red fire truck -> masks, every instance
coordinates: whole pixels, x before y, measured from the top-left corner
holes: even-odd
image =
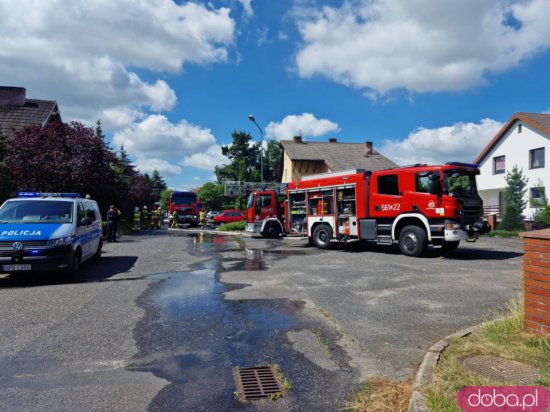
[[[192,227],[198,227],[199,219],[198,215],[202,207],[200,202],[196,193],[189,191],[173,191],[170,195],[169,202],[170,226],[172,226],[173,213],[176,212],[177,222],[178,224],[188,224]]]
[[[247,231],[259,233],[266,237],[277,237],[281,234],[306,236],[319,248],[328,249],[333,241],[374,241],[380,244],[390,244],[397,242],[403,254],[410,256],[418,256],[424,252],[428,244],[449,251],[457,248],[461,240],[474,241],[482,234],[491,230],[487,222],[482,220],[483,203],[477,191],[475,176],[480,173],[477,165],[455,162],[442,165],[418,165],[376,171],[354,170],[306,176],[301,181],[289,183],[286,189],[286,198],[282,204],[277,203],[275,190],[260,190],[250,194],[247,207]]]

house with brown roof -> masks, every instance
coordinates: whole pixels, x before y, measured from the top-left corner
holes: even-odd
[[[398,165],[380,153],[374,150],[372,142],[358,143],[339,143],[336,138],[331,138],[326,142],[312,142],[304,141],[301,136],[296,136],[291,140],[281,140],[280,144],[282,148],[283,156],[281,182],[284,183],[301,180],[303,176],[314,174],[354,169],[378,170],[397,167]]]
[[[43,127],[53,122],[61,122],[61,117],[57,103],[51,100],[26,99],[26,89],[22,87],[0,86],[0,134],[8,135],[25,126],[37,124]]]
[[[537,210],[535,206],[541,201],[543,194],[540,186],[546,188],[545,193],[550,195],[550,166],[546,160],[546,156],[550,151],[550,114],[542,114],[518,112],[513,115],[477,157],[473,162],[480,164],[480,174],[477,181],[479,194],[483,198],[485,209],[502,212],[504,202],[503,195],[506,184],[505,175],[515,165],[522,169],[524,174],[528,179],[528,190],[526,196],[527,206],[522,214],[528,219],[532,218],[533,213]]]

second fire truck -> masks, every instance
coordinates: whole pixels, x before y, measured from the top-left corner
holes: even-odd
[[[487,222],[482,220],[483,204],[477,190],[475,176],[480,172],[476,165],[455,162],[442,165],[419,165],[375,171],[354,170],[306,176],[300,181],[288,183],[285,202],[279,203],[276,192],[272,190],[260,190],[250,194],[247,206],[247,231],[259,233],[266,237],[277,237],[282,234],[306,236],[319,248],[328,249],[333,240],[346,241],[372,241],[382,244],[398,243],[403,254],[410,256],[420,256],[429,244],[447,251],[456,249],[461,241],[475,241],[480,235],[491,231]]]

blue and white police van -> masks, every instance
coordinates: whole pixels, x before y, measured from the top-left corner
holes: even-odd
[[[4,202],[0,208],[0,273],[11,273],[25,271],[41,271],[62,270],[77,272],[82,262],[92,258],[100,259],[102,248],[102,236],[101,215],[96,201],[82,198],[76,193],[51,193],[19,192],[17,197]]]

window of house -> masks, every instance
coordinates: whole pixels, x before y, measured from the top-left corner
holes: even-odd
[[[529,202],[531,207],[541,207],[545,205],[544,199],[545,197],[545,188],[540,186],[536,187],[534,187],[530,188],[530,202]]]
[[[379,176],[377,180],[378,186],[378,193],[381,194],[399,195],[398,182],[398,176],[395,174],[391,175]]]
[[[500,174],[505,173],[505,156],[498,156],[493,158],[493,174]]]
[[[518,127],[518,133],[522,133],[522,124],[519,124]]]
[[[530,169],[540,168],[544,168],[545,166],[545,148],[538,148],[529,151],[529,165]]]

